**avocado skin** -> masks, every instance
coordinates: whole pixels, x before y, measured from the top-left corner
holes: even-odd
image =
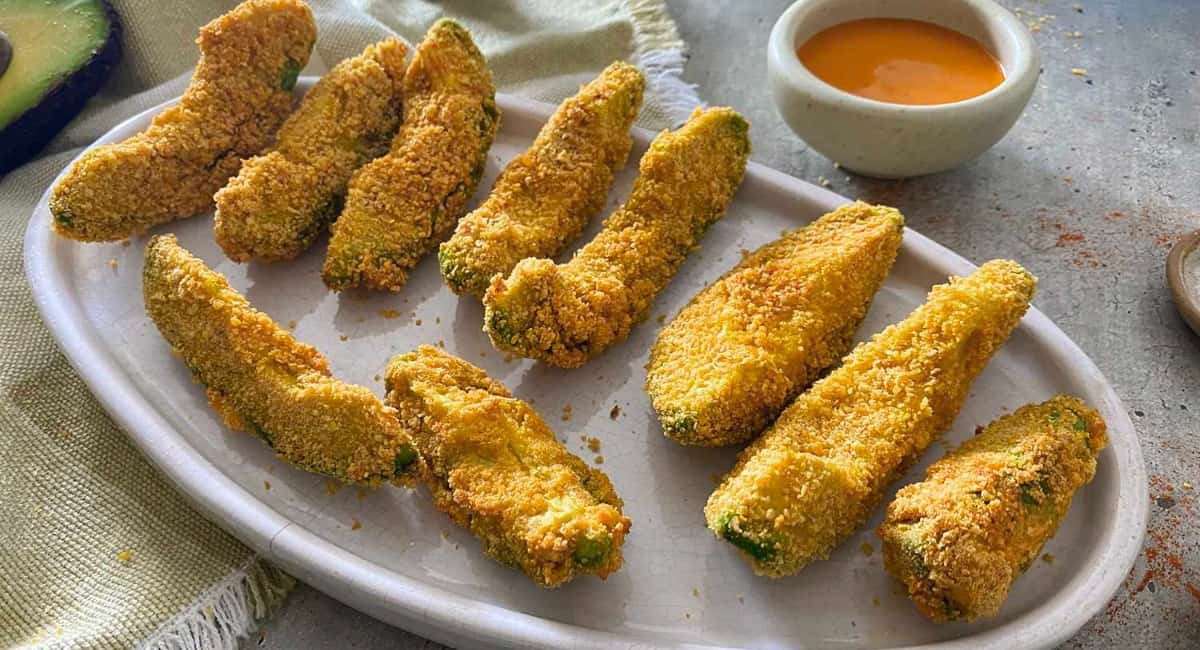
[[[0,157],[0,177],[31,159],[78,114],[107,79],[122,56],[122,27],[117,13],[108,0],[94,0],[104,11],[109,23],[108,38],[86,63],[48,91],[39,103],[0,130],[0,148],[6,155]]]

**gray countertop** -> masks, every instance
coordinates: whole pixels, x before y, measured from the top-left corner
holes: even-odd
[[[1108,607],[1064,646],[1069,648],[1154,647],[1200,647],[1200,533],[1196,497],[1200,484],[1200,341],[1178,317],[1164,283],[1164,261],[1169,245],[1185,232],[1200,228],[1200,6],[1197,0],[1004,2],[1035,28],[1045,70],[1024,117],[1004,140],[977,160],[951,172],[905,181],[877,181],[848,175],[794,137],[772,107],[765,80],[765,44],[771,25],[790,1],[670,0],[670,7],[692,52],[686,75],[710,104],[731,104],[752,120],[755,160],[813,183],[825,178],[834,192],[900,207],[909,226],[977,262],[996,257],[1016,258],[1040,278],[1037,305],[1092,357],[1114,385],[1137,427],[1150,476],[1151,512],[1146,545],[1131,574]],[[439,648],[443,647],[375,620],[301,584],[273,619],[244,644],[246,648]],[[1072,68],[1086,69],[1087,76],[1073,75]]]

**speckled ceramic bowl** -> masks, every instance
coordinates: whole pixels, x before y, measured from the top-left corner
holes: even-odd
[[[1200,231],[1195,231],[1184,237],[1174,245],[1167,259],[1166,268],[1167,282],[1180,315],[1196,333],[1200,336]]]
[[[899,178],[939,172],[973,159],[1000,140],[1020,116],[1035,87],[1039,72],[1039,57],[1029,32],[1015,16],[991,0],[798,0],[785,11],[773,28],[768,45],[768,78],[776,105],[790,128],[814,149],[858,174],[883,178]],[[867,99],[836,89],[813,74],[797,59],[796,48],[818,32],[849,20],[884,17],[915,19],[935,23],[967,35],[982,44],[1001,62],[1006,80],[988,92],[963,101],[933,105],[903,105]]]

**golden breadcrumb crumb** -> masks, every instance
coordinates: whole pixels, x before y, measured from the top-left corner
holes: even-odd
[[[518,262],[526,257],[545,258],[556,256],[581,233],[586,224],[601,210],[616,173],[624,166],[633,142],[629,131],[642,103],[644,80],[638,68],[616,61],[574,96],[565,100],[539,133],[532,146],[506,166],[485,202],[460,221],[453,237],[439,248],[439,265],[447,284],[455,293],[482,296],[494,274],[507,275]]]
[[[434,24],[418,47],[404,78],[405,119],[387,154],[361,167],[351,179],[343,211],[334,224],[322,274],[325,284],[336,291],[359,286],[397,291],[406,283],[408,271],[452,231],[465,210],[485,167],[486,155],[498,128],[500,116],[494,98],[492,75],[468,31],[452,20],[442,19]]]
[[[112,241],[138,234],[155,225],[211,209],[213,194],[237,172],[244,159],[263,151],[293,107],[292,91],[299,71],[307,63],[317,32],[310,8],[299,0],[248,0],[202,28],[197,41],[202,55],[190,83],[178,104],[156,116],[148,129],[122,142],[100,146],[84,153],[54,190],[49,203],[57,234],[83,241]]]
[[[133,555],[131,550],[126,549],[119,552],[117,558],[120,563],[125,564],[132,560]]]
[[[815,559],[828,557],[831,550],[861,526],[882,497],[887,485],[951,424],[966,397],[970,385],[1028,308],[1037,281],[1014,261],[993,260],[970,275],[933,288],[924,304],[850,353],[841,366],[796,399],[758,440],[740,454],[738,463],[709,499],[704,512],[709,528],[744,552],[757,574],[776,577],[794,574]]]
[[[147,246],[143,276],[145,308],[161,333],[207,391],[210,403],[231,429],[250,431],[268,443],[282,458],[306,470],[344,480],[374,484],[389,480],[401,484],[411,483],[420,465],[412,440],[395,420],[395,413],[366,388],[341,382],[331,377],[328,361],[314,348],[299,341],[254,307],[221,276],[177,244],[173,234],[153,237]]]
[[[304,251],[340,211],[350,177],[359,166],[385,152],[401,121],[403,79],[408,48],[402,41],[390,38],[367,47],[361,55],[340,62],[307,93],[295,112],[285,121],[270,152],[247,160],[234,180],[216,193],[215,239],[231,260],[243,262],[253,259],[276,261],[292,259]]]
[[[906,586],[909,595],[920,611],[933,621],[969,620],[997,614],[1015,580],[1032,564],[1068,512],[1074,493],[1093,478],[1098,455],[1107,443],[1105,423],[1098,413],[1073,397],[1060,395],[1046,402],[1023,407],[999,419],[928,468],[924,481],[901,488],[888,508],[887,517],[879,529],[886,569]]]
[[[607,476],[567,451],[543,420],[528,404],[511,396],[505,388],[472,364],[430,346],[423,346],[416,351],[391,358],[387,371],[387,401],[398,410],[401,423],[411,432],[427,462],[426,478],[436,506],[479,537],[486,554],[501,563],[521,570],[540,586],[554,588],[584,573],[604,577],[622,566],[622,542],[632,523],[621,511],[622,503]]]
[[[647,368],[646,389],[666,435],[682,444],[712,446],[744,443],[759,433],[782,409],[825,370],[849,351],[856,331],[897,255],[905,220],[896,209],[856,202],[833,211],[808,225],[760,248],[698,294],[657,337]]]
[[[577,367],[626,337],[635,323],[645,319],[656,295],[665,287],[708,227],[722,217],[743,176],[750,147],[747,120],[730,108],[697,109],[680,129],[658,135],[640,162],[638,176],[628,201],[605,221],[604,229],[566,264],[558,265],[548,259],[526,259],[517,264],[507,279],[495,276],[484,298],[486,331],[495,347],[561,367]]]

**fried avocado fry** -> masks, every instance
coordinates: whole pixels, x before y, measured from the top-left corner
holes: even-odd
[[[595,574],[602,578],[622,566],[622,543],[632,523],[621,511],[622,503],[606,475],[568,452],[529,404],[515,398],[480,369],[435,347],[423,346],[419,350],[391,358],[386,372],[387,402],[399,412],[400,422],[412,435],[427,463],[426,478],[436,506],[480,538],[485,554],[501,563],[521,570],[541,587],[554,588],[581,574]]]
[[[856,202],[825,215],[817,221],[758,249],[709,287],[700,292],[658,336],[647,367],[646,390],[667,436],[683,444],[713,446],[743,443],[759,433],[782,409],[825,370],[849,351],[856,330],[893,263],[901,241],[904,219],[896,209]]]
[[[925,481],[902,488],[888,508],[887,518],[879,530],[886,569],[906,586],[911,599],[925,616],[936,622],[973,619],[997,614],[1014,580],[1030,566],[1066,515],[1075,492],[1095,476],[1097,456],[1106,444],[1106,425],[1098,413],[1073,397],[1059,396],[1040,404],[1028,405],[996,421],[928,468]]]
[[[439,265],[448,286],[456,293],[482,296],[493,274],[508,274],[521,259],[552,257],[581,234],[583,228],[602,208],[617,171],[624,166],[632,144],[630,129],[642,102],[644,79],[639,69],[622,62],[614,62],[576,95],[564,101],[541,131],[531,147],[508,164],[485,202],[459,222],[454,236],[439,248]]]
[[[248,0],[202,28],[197,42],[202,55],[191,82],[177,105],[156,116],[148,129],[120,143],[103,145],[85,153],[57,185],[49,201],[56,233],[80,241],[112,241],[138,234],[158,224],[200,213],[211,208],[213,194],[237,172],[243,160],[265,149],[293,106],[292,89],[316,39],[316,28],[310,8],[299,0]]]
[[[745,553],[756,574],[777,577],[794,574],[814,559],[827,557],[833,548],[860,527],[880,500],[887,485],[950,425],[958,412],[974,379],[1026,312],[1037,281],[1014,261],[994,260],[967,276],[933,288],[924,305],[849,353],[841,366],[796,399],[770,428],[740,455],[737,464],[709,499],[704,512],[710,529]]]
[[[743,176],[750,147],[747,120],[730,108],[697,109],[679,130],[659,134],[641,160],[638,177],[627,202],[606,220],[603,230],[567,263],[559,266],[549,259],[526,259],[517,264],[507,279],[494,276],[484,298],[486,331],[497,348],[564,368],[579,367],[628,335],[633,325],[645,318],[655,297],[668,283],[708,227],[722,217]]]
[[[418,48],[404,78],[405,117],[388,153],[360,168],[351,179],[343,211],[335,223],[322,273],[325,284],[335,290],[361,287],[397,291],[406,283],[408,270],[445,238],[462,216],[484,170],[486,154],[494,138],[500,120],[491,73],[468,31],[452,20],[442,19],[433,25]]]
[[[243,263],[252,259],[278,261],[291,259],[304,252],[341,209],[347,185],[353,172],[364,163],[386,152],[401,120],[402,92],[407,45],[391,38],[367,47],[361,55],[340,62],[309,91],[297,109],[280,128],[273,150],[244,162],[238,175],[216,194],[215,237],[229,258]]]
[[[206,387],[210,403],[231,429],[251,431],[270,445],[281,457],[303,469],[348,481],[375,485],[386,480],[405,485],[412,483],[421,466],[412,440],[395,419],[395,411],[385,406],[369,389],[335,380],[330,374],[327,361],[317,350],[296,340],[264,314],[256,310],[217,273],[179,246],[173,234],[153,237],[147,246],[143,278],[145,308],[165,339],[189,367],[197,381]]]

